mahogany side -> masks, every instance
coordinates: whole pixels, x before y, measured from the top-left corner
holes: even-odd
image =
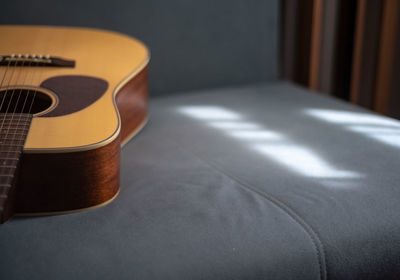
[[[120,150],[120,137],[117,137],[115,140],[108,144],[99,148],[85,151],[64,153],[44,153],[40,154],[30,153],[23,154],[22,157],[16,189],[16,200],[15,213],[46,213],[72,211],[95,206],[107,202],[117,195],[119,188]]]
[[[116,97],[117,106],[120,113],[121,123],[121,142],[123,143],[130,139],[144,123],[146,121],[148,112],[148,65],[142,71],[121,88]]]

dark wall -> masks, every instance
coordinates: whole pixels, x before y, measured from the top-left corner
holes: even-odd
[[[119,31],[136,37],[147,44],[152,53],[151,66],[150,90],[152,95],[161,95],[166,93],[204,88],[243,84],[275,79],[276,75],[277,61],[278,1],[253,0],[249,1],[239,0],[148,0],[80,1],[72,0],[68,1],[40,0],[32,1],[10,0],[2,3],[1,24],[32,24],[83,26],[95,27]]]

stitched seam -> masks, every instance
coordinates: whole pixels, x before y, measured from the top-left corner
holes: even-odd
[[[327,279],[327,273],[326,258],[323,244],[320,238],[315,230],[298,214],[290,207],[283,202],[271,195],[254,187],[248,183],[241,180],[235,176],[227,173],[214,164],[207,161],[203,159],[195,153],[188,149],[184,149],[196,157],[197,159],[214,168],[224,175],[236,182],[242,187],[251,191],[269,201],[284,212],[298,224],[301,225],[300,226],[309,237],[312,243],[317,255],[317,259],[319,268],[319,273],[320,279]],[[180,146],[184,148],[184,145]]]
[[[326,257],[323,244],[320,238],[315,230],[298,214],[290,207],[283,202],[271,195],[252,186],[248,183],[241,180],[235,176],[228,173],[220,168],[215,164],[207,161],[191,150],[187,148],[185,144],[178,140],[173,141],[169,135],[163,139],[171,143],[175,146],[180,148],[184,148],[185,151],[193,155],[199,160],[209,166],[214,168],[222,174],[226,176],[232,180],[238,183],[241,187],[249,190],[269,201],[284,212],[298,224],[303,229],[306,234],[310,239],[316,252],[319,269],[319,273],[320,279],[327,279],[327,272]]]

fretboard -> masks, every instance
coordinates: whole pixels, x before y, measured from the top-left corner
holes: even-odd
[[[5,222],[9,217],[11,215],[13,202],[11,201],[13,192],[13,187],[15,183],[15,177],[16,173],[22,153],[24,144],[28,133],[32,118],[32,114],[11,114],[13,113],[5,114],[1,113],[0,116],[0,212],[1,222]]]

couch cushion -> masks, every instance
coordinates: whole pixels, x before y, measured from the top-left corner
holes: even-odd
[[[277,83],[197,92],[151,100],[151,114],[149,123],[141,133],[122,149],[121,194],[114,202],[102,208],[78,214],[35,218],[18,218],[0,226],[0,279],[10,279],[72,279],[266,279],[339,279],[358,278],[369,279],[396,278],[399,272],[400,242],[399,198],[400,122],[378,116],[340,101],[312,93],[285,83]]]

